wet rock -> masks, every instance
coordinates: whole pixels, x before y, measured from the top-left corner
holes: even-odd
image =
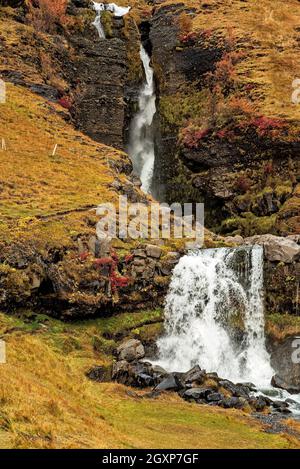
[[[117,354],[119,359],[121,360],[125,360],[129,362],[132,361],[142,358],[145,356],[145,352],[144,347],[140,341],[136,339],[130,339],[121,344],[117,349]]]
[[[273,262],[277,261],[287,263],[291,263],[295,261],[300,258],[300,246],[296,242],[291,239],[272,235],[270,233],[265,235],[261,235],[253,236],[244,240],[245,244],[249,244],[251,245],[255,244],[262,245],[264,248],[265,258],[270,261]]]
[[[198,401],[199,399],[206,400],[209,395],[213,393],[213,391],[209,388],[195,388],[197,387],[186,390],[182,395],[182,397],[186,400],[193,400]]]
[[[260,412],[264,410],[265,408],[270,406],[270,404],[271,400],[262,396],[258,396],[260,397],[254,397],[249,399],[248,401],[249,405],[253,408],[258,412]]]
[[[207,397],[207,401],[210,402],[218,402],[224,399],[224,395],[222,393],[216,392],[214,392],[210,394]]]
[[[290,413],[292,412],[288,409],[289,405],[287,402],[282,401],[278,401],[274,400],[276,401],[272,401],[272,405],[274,409],[276,412],[285,413]]]
[[[155,388],[156,391],[165,391],[170,390],[175,391],[179,390],[181,386],[176,374],[172,373],[173,374],[170,374],[161,381]]]
[[[249,392],[250,392],[248,388],[241,385],[237,385],[228,380],[219,380],[219,385],[228,391],[235,397],[239,397],[248,398],[249,396]]]
[[[183,379],[184,384],[187,385],[194,383],[199,385],[203,383],[206,377],[206,375],[205,371],[200,369],[199,365],[195,365],[191,370],[184,374]]]
[[[158,365],[154,365],[152,368],[153,374],[154,379],[159,382],[167,376],[170,374],[165,370],[165,369]]]
[[[272,379],[272,386],[279,388],[284,389],[292,394],[296,394],[300,392],[300,358],[299,347],[300,341],[297,336],[291,336],[281,342],[271,343],[271,363],[276,372]]]
[[[238,383],[235,385],[243,388],[246,388],[244,389],[249,391],[247,392],[256,392],[257,390],[256,386],[254,386],[256,385],[250,382],[246,382],[242,383]]]
[[[286,390],[290,393],[293,394],[298,394],[299,392],[299,388],[295,386],[295,387],[290,385],[290,384],[281,378],[277,375],[274,375],[272,378],[271,383],[274,387]]]
[[[232,398],[227,398],[223,399],[220,403],[221,406],[225,408],[233,408],[240,409],[247,405],[247,400],[241,397],[230,397]]]

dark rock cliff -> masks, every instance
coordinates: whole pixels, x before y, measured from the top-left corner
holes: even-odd
[[[190,7],[191,1],[169,3],[161,2],[154,9],[150,33],[153,49],[153,59],[159,90],[158,116],[160,131],[157,141],[157,156],[155,174],[160,187],[157,193],[158,199],[170,201],[204,201],[206,208],[206,226],[225,234],[230,233],[248,235],[271,232],[284,235],[300,232],[300,207],[299,190],[300,160],[299,119],[288,88],[292,86],[295,70],[288,65],[284,71],[291,81],[286,84],[286,94],[275,95],[277,85],[270,80],[270,71],[281,66],[282,57],[277,59],[276,29],[270,33],[272,40],[268,40],[261,34],[257,40],[257,29],[264,16],[257,16],[257,27],[251,23],[251,6],[233,2],[231,6],[210,4]],[[296,32],[292,29],[286,33],[295,43],[295,51],[290,51],[287,44],[280,49],[287,62],[297,49]],[[226,14],[226,26],[221,25],[222,14]],[[260,77],[256,82],[255,69]],[[270,65],[264,64],[267,56]]]

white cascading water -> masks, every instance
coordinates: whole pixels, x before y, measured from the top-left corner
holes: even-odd
[[[140,91],[139,98],[139,111],[134,117],[131,123],[128,150],[133,166],[134,173],[140,177],[142,184],[142,190],[147,193],[150,192],[152,182],[155,156],[153,126],[153,119],[156,112],[156,100],[153,69],[150,64],[150,58],[143,46],[141,44],[140,55],[145,72],[146,80]]]
[[[270,364],[270,358],[265,346],[263,294],[263,251],[260,246],[231,249],[226,248],[202,250],[183,257],[175,268],[166,302],[165,312],[166,324],[166,335],[159,340],[159,364],[169,370],[178,371],[186,371],[196,364],[211,372],[216,372],[222,377],[236,382],[251,381],[260,387],[268,387],[274,372]],[[243,325],[244,332],[242,340],[235,337],[236,330],[233,324],[238,322]],[[243,252],[244,262],[237,265],[238,252]]]
[[[94,1],[93,4],[93,8],[96,12],[96,17],[93,23],[97,30],[100,38],[105,39],[105,33],[101,20],[101,15],[103,11],[110,11],[115,16],[119,17],[123,16],[128,13],[131,7],[120,7],[114,3],[107,3],[109,4],[99,3]]]

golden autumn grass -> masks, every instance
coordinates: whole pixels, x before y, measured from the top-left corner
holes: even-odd
[[[61,114],[63,110],[57,105],[51,104],[23,87],[7,84],[7,103],[0,106],[0,124],[1,132],[0,139],[4,139],[6,149],[0,149],[0,210],[1,214],[0,227],[0,238],[6,241],[20,238],[40,240],[42,244],[48,241],[57,244],[67,243],[79,232],[94,232],[89,226],[89,220],[95,221],[95,214],[91,209],[104,202],[114,202],[118,195],[109,187],[115,177],[115,172],[110,167],[111,162],[115,163],[127,157],[122,152],[95,142],[74,129],[71,125],[66,123]],[[52,156],[55,145],[57,145],[56,154]]]
[[[300,115],[299,107],[291,103],[292,85],[293,80],[300,76],[300,66],[299,59],[300,47],[298,37],[298,30],[300,19],[300,12],[297,0],[290,0],[283,2],[279,0],[267,0],[243,2],[238,0],[222,1],[209,0],[202,4],[195,0],[186,0],[180,1],[166,0],[161,2],[157,9],[170,5],[177,5],[180,10],[182,3],[188,8],[194,9],[192,27],[193,31],[206,30],[213,30],[221,33],[236,44],[238,49],[246,53],[244,58],[236,65],[235,70],[239,83],[251,85],[254,87],[251,93],[256,105],[256,109],[264,115],[278,117],[293,121],[299,119]]]
[[[7,363],[0,366],[0,448],[153,448],[295,448],[300,446],[296,439],[290,436],[269,434],[249,416],[238,411],[230,411],[185,403],[176,395],[168,394],[154,400],[129,397],[124,386],[111,383],[100,384],[89,381],[84,374],[92,364],[106,363],[106,357],[95,353],[90,340],[93,333],[101,334],[104,322],[91,321],[80,324],[66,325],[58,321],[44,322],[44,326],[34,327],[30,324],[4,314],[0,314],[0,331],[7,344]],[[62,346],[67,339],[70,344],[72,339],[77,341],[77,346],[67,349]],[[116,329],[121,322],[119,317],[111,327]]]

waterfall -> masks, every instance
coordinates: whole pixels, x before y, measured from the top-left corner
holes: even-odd
[[[150,58],[143,46],[141,44],[140,53],[140,57],[144,67],[146,80],[140,91],[139,98],[139,110],[131,122],[129,139],[128,152],[132,161],[134,173],[140,177],[142,184],[142,190],[150,193],[153,174],[155,157],[153,127],[153,119],[156,112],[156,99],[154,81],[154,75],[153,70],[150,65]]]
[[[131,7],[120,7],[114,3],[107,3],[109,4],[99,3],[94,1],[93,4],[93,8],[96,12],[96,17],[93,23],[93,24],[96,28],[99,34],[99,37],[105,39],[105,33],[101,20],[101,15],[103,11],[110,11],[115,16],[119,17],[123,16],[128,13]]]
[[[260,246],[231,249],[226,248],[202,250],[183,257],[175,268],[166,301],[165,311],[166,325],[166,334],[158,341],[159,355],[159,363],[167,369],[177,371],[186,371],[196,364],[211,372],[216,372],[222,377],[236,381],[252,381],[258,386],[269,386],[273,371],[270,364],[270,357],[265,347],[263,293],[263,251]]]

